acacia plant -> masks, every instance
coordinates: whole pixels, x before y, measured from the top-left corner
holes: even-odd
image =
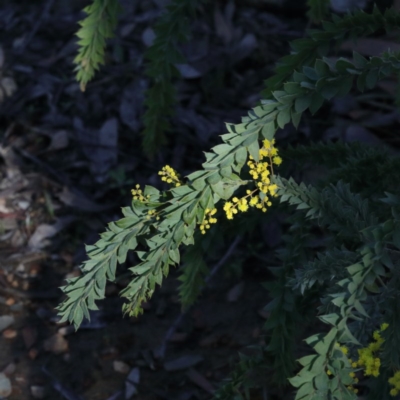
[[[285,237],[286,247],[277,254],[282,264],[273,269],[276,279],[265,286],[273,300],[268,306],[270,313],[266,326],[268,342],[255,357],[242,357],[230,380],[217,391],[215,399],[238,399],[247,393],[242,391],[248,370],[264,363],[274,375],[271,384],[283,384],[288,381],[295,389],[294,400],[353,400],[360,395],[371,400],[395,398],[400,390],[400,273],[400,175],[400,159],[382,148],[358,144],[327,143],[277,149],[274,137],[277,130],[291,123],[297,128],[304,112],[316,113],[326,100],[346,95],[354,86],[360,91],[374,88],[379,80],[400,71],[400,54],[389,50],[377,57],[365,58],[354,51],[352,59],[327,57],[332,47],[347,39],[362,37],[384,30],[389,31],[400,27],[400,13],[389,9],[383,14],[376,7],[370,15],[361,11],[322,22],[322,29],[309,30],[308,37],[291,42],[292,53],[279,60],[275,75],[267,79],[263,100],[238,124],[226,124],[227,132],[221,136],[222,142],[207,153],[202,168],[182,178],[168,165],[160,172],[161,179],[173,187],[162,192],[151,186],[133,188],[132,205],[122,208],[123,218],[110,223],[95,245],[86,246],[88,258],[81,267],[82,275],[68,280],[62,289],[67,297],[58,308],[61,321],[70,321],[78,329],[84,317],[89,319],[89,311],[97,309],[96,302],[104,298],[106,282],[115,280],[117,265],[126,261],[128,251],[135,251],[141,262],[130,268],[132,279],[120,295],[126,299],[123,310],[132,317],[142,313],[141,304],[150,298],[171,267],[179,265],[182,246],[190,246],[182,276],[181,299],[185,306],[193,302],[198,280],[204,273],[204,267],[190,250],[223,219],[236,219],[237,214],[268,211],[285,206],[293,215],[290,220],[293,225]],[[314,186],[300,183],[278,171],[289,161],[328,167],[328,175]],[[310,321],[322,331],[304,339],[309,346],[309,354],[300,358],[296,364],[297,327],[304,321],[304,310],[313,311],[318,302],[318,310]],[[304,242],[313,223],[318,225],[328,236],[326,249],[304,260]],[[317,317],[321,325],[315,323]]]

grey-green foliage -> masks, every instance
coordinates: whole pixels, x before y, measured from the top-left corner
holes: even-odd
[[[334,347],[336,343],[359,344],[349,329],[347,323],[349,319],[357,319],[369,317],[362,304],[369,295],[384,296],[391,285],[397,281],[397,277],[387,273],[384,268],[394,269],[394,259],[389,255],[388,247],[394,245],[398,248],[400,243],[394,244],[400,229],[397,211],[391,207],[392,219],[382,219],[380,223],[375,217],[365,213],[366,201],[359,201],[355,195],[346,197],[354,199],[352,206],[355,218],[351,220],[355,225],[355,234],[359,243],[356,253],[351,255],[352,262],[357,253],[359,259],[345,267],[348,276],[329,275],[333,281],[330,286],[339,285],[337,291],[328,295],[332,304],[339,308],[336,312],[319,316],[321,320],[333,326],[327,335],[319,334],[307,339],[307,343],[313,346],[318,355],[304,357],[299,361],[304,367],[295,378],[291,378],[290,382],[298,388],[296,399],[323,399],[327,398],[348,399],[355,398],[354,394],[345,388],[353,382],[348,375],[352,370],[346,355]],[[294,190],[288,195],[285,189],[281,191],[286,197],[281,201],[289,201],[300,209],[313,210],[309,215],[315,218],[324,215],[321,222],[328,225],[330,220],[343,219],[348,211],[340,207],[333,207],[333,200],[328,208],[320,207],[324,200],[323,192],[313,198],[310,194],[313,188],[304,188]],[[337,201],[343,198],[343,192],[339,185],[331,195]],[[400,359],[397,353],[395,357],[389,357],[391,361],[391,367],[400,368]],[[388,334],[391,339],[390,346],[398,346],[400,342],[398,337]],[[388,194],[388,198],[380,199],[383,203],[395,198]],[[329,379],[326,370],[332,371],[333,378]],[[389,279],[388,283],[382,286],[381,283],[384,278]],[[322,259],[316,263],[323,268]],[[378,323],[386,319],[382,314]],[[324,279],[329,276],[326,269]],[[292,187],[296,185],[292,181]],[[322,269],[317,273],[323,273]]]
[[[75,69],[77,73],[76,78],[80,85],[81,90],[84,91],[88,82],[93,78],[95,71],[99,69],[100,65],[104,63],[106,40],[113,36],[117,21],[118,14],[120,7],[117,0],[93,0],[93,3],[84,8],[84,12],[88,15],[84,19],[79,22],[80,28],[76,34],[79,38],[78,43],[79,46],[78,53],[73,62],[77,65]]]
[[[336,248],[322,252],[317,253],[315,259],[307,262],[296,270],[296,274],[289,284],[294,289],[299,289],[302,295],[307,290],[311,289],[315,284],[322,285],[330,285],[335,281],[345,277],[346,273],[345,266],[352,264],[358,259],[358,253],[347,250],[343,245],[341,249]]]
[[[364,37],[383,29],[389,31],[396,29],[399,23],[399,13],[393,10],[387,10],[383,15],[376,6],[371,14],[360,11],[345,16],[341,18],[332,13],[332,21],[323,21],[322,25],[324,29],[311,29],[307,31],[309,37],[295,40],[290,43],[293,53],[284,57],[278,61],[275,74],[268,78],[265,82],[266,87],[262,93],[263,96],[268,98],[274,90],[281,88],[284,82],[290,79],[294,72],[303,66],[313,66],[316,59],[327,55],[333,43],[339,45],[344,41],[348,39],[356,39],[360,37]],[[373,75],[368,79],[372,83]],[[365,62],[360,57],[360,63]],[[364,81],[365,77],[359,79]]]
[[[267,99],[248,113],[239,124],[226,124],[228,132],[221,136],[223,142],[208,152],[202,169],[189,175],[185,185],[162,193],[151,187],[145,189],[146,202],[133,201],[132,206],[123,208],[124,218],[112,224],[95,245],[87,247],[89,259],[82,267],[82,276],[69,280],[63,290],[67,297],[58,309],[63,321],[69,320],[78,327],[90,309],[96,309],[95,301],[103,298],[106,280],[114,280],[116,264],[124,262],[128,250],[134,250],[140,242],[139,264],[131,268],[133,279],[121,294],[128,300],[123,309],[131,315],[141,313],[141,303],[151,296],[157,284],[161,284],[170,267],[180,262],[179,245],[193,245],[195,228],[203,219],[206,208],[213,208],[222,200],[229,200],[239,188],[250,183],[239,175],[249,155],[258,162],[260,138],[273,139],[276,130],[291,122],[297,127],[304,111],[310,110],[314,115],[326,100],[347,94],[356,80],[358,90],[371,89],[381,79],[400,69],[400,54],[389,51],[378,57],[365,58],[354,52],[352,60],[319,58],[317,49],[326,49],[332,38],[339,42],[349,36],[362,35],[379,29],[399,26],[400,13],[388,12],[382,15],[376,8],[371,16],[361,12],[324,24],[324,31],[312,31],[311,38],[295,43],[294,53],[284,58],[277,75],[269,80],[269,88],[274,87]],[[353,400],[356,396],[346,388],[351,382],[349,374],[352,370],[346,355],[335,347],[335,343],[359,345],[347,323],[353,319],[360,320],[369,316],[362,303],[370,296],[386,292],[386,285],[382,285],[383,280],[390,281],[395,275],[395,261],[389,252],[390,245],[400,250],[400,221],[398,208],[400,204],[397,194],[384,190],[386,196],[377,208],[377,203],[354,191],[347,181],[331,182],[322,190],[276,175],[272,179],[279,186],[278,194],[282,202],[287,202],[306,212],[306,217],[316,221],[334,234],[339,242],[349,241],[355,262],[345,266],[345,276],[336,275],[332,286],[340,287],[340,291],[321,293],[332,305],[334,312],[318,316],[321,321],[331,326],[330,331],[314,335],[306,340],[316,353],[298,360],[303,367],[297,376],[290,379],[291,384],[297,388],[296,400],[329,399]],[[275,295],[282,298],[272,310],[286,309],[295,322],[298,311],[294,306],[295,301],[285,287],[283,280],[280,289]],[[294,333],[289,331],[283,341],[274,342],[277,333],[284,328],[284,324],[276,323],[272,330],[269,352],[279,358],[277,346],[290,342]],[[272,325],[280,315],[277,311],[269,324]],[[396,345],[397,335],[392,335],[391,344]],[[399,369],[399,359],[391,360]],[[332,374],[332,379],[326,374],[327,368]],[[281,365],[284,374],[285,365]]]

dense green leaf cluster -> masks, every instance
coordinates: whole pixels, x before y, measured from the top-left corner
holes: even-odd
[[[316,282],[335,288],[334,293],[325,293],[329,300],[337,309],[332,313],[318,316],[322,321],[333,326],[327,334],[313,335],[306,342],[313,347],[318,355],[305,357],[299,361],[304,367],[295,378],[289,380],[298,389],[296,399],[314,399],[325,398],[350,399],[355,398],[354,393],[348,390],[347,386],[352,384],[349,374],[352,370],[347,356],[334,347],[337,343],[358,345],[359,343],[349,329],[348,320],[357,320],[370,317],[362,304],[368,296],[388,297],[388,286],[392,286],[398,279],[389,272],[394,267],[394,263],[399,257],[390,257],[388,248],[394,244],[394,237],[399,233],[398,213],[395,209],[382,206],[377,210],[380,217],[384,214],[382,208],[391,211],[393,219],[377,218],[373,211],[368,209],[368,201],[349,191],[348,185],[339,184],[335,187],[326,188],[332,192],[326,197],[321,193],[310,202],[311,195],[304,195],[304,192],[313,193],[313,188],[301,190],[302,194],[294,192],[286,199],[301,208],[313,210],[311,216],[322,216],[321,224],[327,226],[332,233],[345,231],[352,235],[358,243],[356,251],[352,253],[343,247],[320,256],[300,270],[299,279],[294,286],[300,286],[302,291],[306,291]],[[393,360],[392,367],[400,368],[400,357]],[[388,198],[380,199],[383,204],[394,197],[388,193]],[[331,380],[327,374],[327,369],[335,376]],[[381,314],[378,324],[387,319]],[[353,218],[349,217],[348,212],[353,213]],[[400,344],[396,337],[396,347]],[[326,203],[327,198],[332,200]],[[351,228],[354,232],[349,232]],[[389,344],[394,345],[393,341]]]
[[[314,353],[300,358],[301,370],[288,381],[296,388],[295,400],[351,400],[356,398],[352,374],[355,370],[350,360],[360,345],[366,345],[365,330],[370,331],[385,322],[390,324],[384,335],[380,378],[368,380],[369,399],[388,398],[387,378],[400,368],[399,302],[400,224],[400,193],[397,172],[400,159],[380,149],[357,145],[328,144],[285,149],[286,156],[301,163],[305,161],[329,166],[329,176],[314,186],[275,174],[270,178],[278,187],[278,196],[282,204],[304,212],[303,223],[297,220],[286,238],[286,248],[277,252],[282,265],[272,270],[277,279],[266,286],[272,298],[267,308],[271,314],[266,325],[269,341],[265,351],[275,372],[274,382],[284,382],[295,371],[294,357],[300,321],[305,322],[306,309],[310,310],[311,304],[319,303],[321,332],[308,337],[305,342],[314,349]],[[253,181],[242,178],[241,171],[250,156],[256,163],[259,159],[261,139],[273,140],[276,130],[290,123],[298,127],[303,112],[310,110],[314,115],[326,100],[346,95],[355,85],[358,90],[372,89],[378,81],[400,71],[400,54],[389,51],[378,57],[365,58],[354,51],[352,60],[325,58],[331,45],[347,38],[354,38],[384,29],[397,28],[400,23],[400,14],[391,10],[382,15],[376,7],[371,15],[360,12],[323,23],[323,30],[311,30],[309,38],[296,41],[292,45],[294,53],[283,58],[279,64],[276,75],[267,80],[266,98],[237,124],[226,124],[228,132],[221,136],[223,142],[206,153],[202,169],[189,175],[182,186],[160,193],[157,189],[147,186],[142,201],[134,200],[131,206],[123,208],[124,218],[111,224],[96,244],[87,247],[89,260],[84,263],[80,277],[70,279],[63,288],[66,298],[58,309],[63,321],[69,320],[78,328],[84,317],[89,317],[89,310],[96,309],[96,301],[104,297],[106,280],[114,280],[117,263],[124,263],[128,250],[135,250],[141,262],[130,269],[134,277],[121,294],[127,301],[123,311],[135,316],[141,312],[141,303],[149,298],[172,266],[180,263],[180,244],[194,246],[186,253],[187,261],[181,280],[181,295],[187,304],[193,303],[206,274],[206,265],[196,257],[201,248],[198,244],[197,226],[202,223],[207,209],[213,209],[222,200],[230,200],[235,192]],[[316,254],[313,261],[304,249],[309,236],[308,229],[313,222],[328,235],[329,249]],[[250,358],[240,364],[231,381],[220,389],[216,398],[227,400],[232,393],[238,394],[247,369],[258,363]],[[345,344],[352,355],[343,350]]]
[[[304,66],[312,66],[317,58],[327,55],[332,45],[340,45],[344,40],[351,39],[355,40],[358,38],[367,36],[383,29],[387,31],[394,31],[399,25],[400,21],[400,17],[399,13],[392,10],[387,10],[383,15],[376,6],[373,13],[369,14],[359,11],[340,18],[332,13],[332,21],[322,21],[323,29],[312,29],[308,30],[309,37],[295,40],[291,42],[292,53],[280,59],[277,64],[275,74],[265,81],[266,87],[262,93],[263,97],[269,97],[273,91],[279,89],[286,80],[289,80],[294,72],[300,70]]]

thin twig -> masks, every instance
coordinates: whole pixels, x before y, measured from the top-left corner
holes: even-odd
[[[163,359],[166,351],[167,343],[183,320],[186,315],[190,309],[189,307],[177,317],[170,327],[165,335],[161,345],[156,351],[155,356],[159,359]],[[205,283],[203,287],[200,292],[204,289],[204,288],[211,280],[233,253],[235,249],[242,239],[242,236],[237,236],[230,246],[225,254],[219,261],[212,269],[210,273],[205,280]]]
[[[71,187],[68,177],[60,171],[57,171],[54,169],[48,164],[44,162],[35,156],[21,148],[18,148],[13,146],[12,149],[17,153],[18,153],[25,158],[32,162],[38,166],[43,170],[44,170],[50,175],[58,182],[64,185]]]

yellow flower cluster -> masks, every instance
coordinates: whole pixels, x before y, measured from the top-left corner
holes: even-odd
[[[378,377],[381,361],[377,354],[385,340],[381,337],[381,332],[385,330],[390,325],[386,323],[382,323],[379,330],[374,331],[373,336],[374,341],[367,346],[366,348],[358,349],[358,360],[354,361],[350,358],[348,360],[353,368],[357,368],[362,367],[364,376],[371,376]],[[389,379],[389,383],[395,387],[389,393],[394,396],[400,392],[400,371],[397,371],[393,377]],[[349,373],[349,376],[353,379],[353,383],[346,388],[354,393],[358,393],[358,389],[353,387],[353,384],[357,384],[360,380],[356,377],[356,373],[354,371]],[[350,352],[346,346],[341,346],[337,343],[334,345],[344,353],[346,355]],[[326,372],[328,375],[332,375],[331,371],[327,370]]]
[[[343,354],[347,355],[348,353],[348,348],[345,346],[341,346],[337,343],[335,343],[335,347],[342,351]]]
[[[160,218],[157,214],[156,210],[152,209],[148,211],[147,219],[149,220],[153,217],[157,218],[155,219],[157,220],[161,219]]]
[[[358,354],[359,358],[356,362],[351,361],[352,368],[360,367],[364,368],[364,375],[367,376],[371,375],[375,377],[379,376],[379,371],[381,363],[380,358],[376,354],[379,350],[384,340],[381,336],[380,332],[384,331],[388,327],[388,323],[383,323],[380,328],[380,330],[376,330],[373,334],[374,341],[367,346],[366,348],[358,349]]]
[[[210,209],[206,208],[205,213],[202,223],[200,225],[200,230],[202,234],[205,234],[206,233],[206,229],[210,229],[211,225],[217,222],[217,218],[214,218],[213,215],[215,215],[217,211],[217,209],[216,208]]]
[[[228,201],[228,202],[225,203],[223,209],[226,213],[227,218],[229,219],[233,219],[233,214],[237,214],[238,212],[238,211],[234,205],[233,204],[233,203]]]
[[[162,170],[158,172],[158,175],[162,176],[161,180],[165,182],[170,184],[174,184],[176,188],[177,187],[181,186],[182,183],[179,178],[179,174],[171,167],[167,165],[162,168]]]
[[[257,188],[252,191],[247,189],[246,196],[239,198],[235,197],[230,201],[226,202],[223,208],[228,219],[233,219],[234,214],[238,214],[238,211],[245,212],[251,207],[260,208],[263,212],[267,212],[267,206],[271,206],[272,204],[268,196],[268,194],[272,197],[277,197],[276,191],[279,187],[275,184],[271,184],[270,178],[270,174],[273,173],[273,164],[279,165],[282,163],[282,159],[277,155],[278,151],[274,146],[275,140],[270,141],[266,139],[263,142],[263,146],[259,151],[259,160],[257,163],[251,155],[247,164],[251,168],[249,172],[256,184]],[[270,160],[263,161],[266,157]]]
[[[357,394],[359,390],[358,389],[353,387],[352,385],[347,385],[349,386],[346,386],[348,390],[354,392],[356,394]],[[358,383],[358,379],[356,378],[355,379]]]
[[[388,383],[395,387],[390,390],[390,395],[392,396],[396,396],[400,391],[400,371],[396,371],[393,377],[389,378]]]
[[[140,185],[138,184],[134,187],[136,188],[131,190],[131,191],[133,198],[133,199],[138,200],[142,202],[146,202],[149,199],[150,195],[144,196],[143,192],[140,188]]]

